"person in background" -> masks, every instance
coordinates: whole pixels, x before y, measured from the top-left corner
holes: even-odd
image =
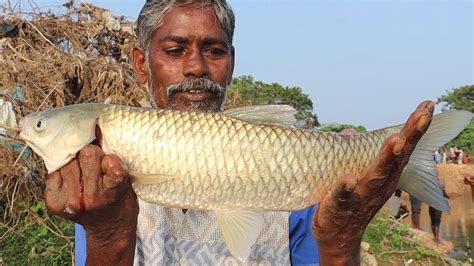
[[[473,203],[474,201],[474,173],[469,174],[471,175],[465,176],[464,181],[464,182],[466,185],[470,185],[471,187],[471,193]]]
[[[434,237],[434,241],[439,244],[441,244],[440,231],[440,226],[441,222],[442,212],[430,206],[429,207],[429,213],[431,224],[431,229]],[[444,197],[448,200],[450,198],[446,191],[445,181],[443,179],[439,179],[440,185],[442,189]]]
[[[441,149],[442,163],[445,164],[447,163],[447,154],[445,149],[443,149],[445,148]]]
[[[463,149],[460,148],[458,151],[457,157],[456,160],[457,164],[460,164],[458,165],[462,164],[464,155],[464,153]]]
[[[451,147],[449,151],[449,156],[451,165],[452,164],[454,164],[456,160],[456,156],[454,147]]]
[[[410,193],[409,197],[411,206],[411,212],[412,228],[414,229],[421,230],[420,223],[420,218],[422,202],[412,195]]]
[[[440,155],[439,151],[435,151],[433,155],[433,158],[436,163],[436,164],[440,164],[442,159],[441,157],[441,153]]]
[[[460,152],[459,148],[456,146],[454,148],[454,156],[452,164],[453,162],[453,164],[457,164],[457,162]]]
[[[464,178],[464,183],[467,185],[472,185],[470,186],[474,185],[474,172],[472,173]]]
[[[401,199],[402,190],[400,189],[396,189],[394,194],[387,202],[388,210],[391,217],[396,220],[400,220],[405,218],[409,213],[407,206],[404,203],[402,197]]]
[[[463,164],[469,164],[469,162],[470,158],[468,154],[465,154],[463,158]]]

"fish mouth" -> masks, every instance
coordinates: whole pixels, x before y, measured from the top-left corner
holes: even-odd
[[[23,140],[24,140],[27,145],[33,148],[33,147],[37,147],[32,143],[34,143],[31,136],[27,134],[25,128],[26,130],[25,123],[26,123],[25,118],[21,118],[19,123],[19,127],[21,130],[18,136]]]
[[[27,145],[31,147],[36,146],[33,143],[32,138],[26,134],[25,134],[23,130],[19,133],[19,137],[24,140]]]
[[[19,126],[20,130],[21,130],[19,134],[19,137],[27,142],[31,140],[27,134],[26,135],[24,128],[25,130],[24,122],[25,124],[25,118],[21,118],[23,119],[20,119]]]

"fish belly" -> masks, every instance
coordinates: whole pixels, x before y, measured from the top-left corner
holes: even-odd
[[[127,165],[130,172],[154,176],[166,181],[151,184],[132,183],[136,194],[144,200],[166,206],[190,209],[217,210],[228,210],[281,211],[302,209],[316,203],[321,195],[334,186],[340,176],[348,172],[358,174],[370,163],[381,146],[383,141],[391,132],[385,131],[376,131],[372,134],[348,136],[251,124],[222,114],[209,114],[166,110],[140,109],[116,106],[107,108],[99,118],[99,123],[103,136],[103,147],[105,152],[117,154]]]

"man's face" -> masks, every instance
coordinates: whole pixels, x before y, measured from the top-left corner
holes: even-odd
[[[161,108],[176,108],[182,110],[219,111],[225,99],[225,89],[232,76],[234,57],[233,47],[227,41],[224,33],[220,28],[212,7],[198,8],[186,5],[172,8],[166,15],[161,26],[154,32],[151,42],[151,47],[148,61],[149,73],[142,73],[141,70],[146,69],[147,60],[143,60],[140,66],[139,54],[144,52],[136,47],[134,51],[134,66],[141,83],[147,82],[152,88],[152,96],[157,106]]]

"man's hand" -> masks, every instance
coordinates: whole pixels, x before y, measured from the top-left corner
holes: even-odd
[[[136,238],[136,231],[138,211],[138,205],[136,196],[131,187],[128,172],[123,162],[116,155],[105,155],[98,145],[88,145],[81,150],[76,158],[67,165],[48,176],[46,184],[45,197],[46,206],[51,213],[83,225],[87,235],[87,262],[94,264],[115,264],[119,263],[132,264]]]
[[[313,220],[313,232],[320,248],[320,261],[322,265],[358,265],[360,244],[366,227],[374,216],[394,192],[397,186],[400,175],[416,145],[419,140],[429,126],[434,106],[434,102],[426,101],[419,105],[416,111],[410,116],[401,133],[393,135],[386,140],[379,154],[360,178],[350,174],[343,176],[334,190],[323,197],[318,210]]]
[[[474,175],[472,176],[465,176],[464,181],[465,184],[468,185],[474,186]]]
[[[465,176],[464,181],[464,182],[466,185],[470,185],[471,187],[471,198],[473,203],[474,201],[474,173],[469,176]]]

